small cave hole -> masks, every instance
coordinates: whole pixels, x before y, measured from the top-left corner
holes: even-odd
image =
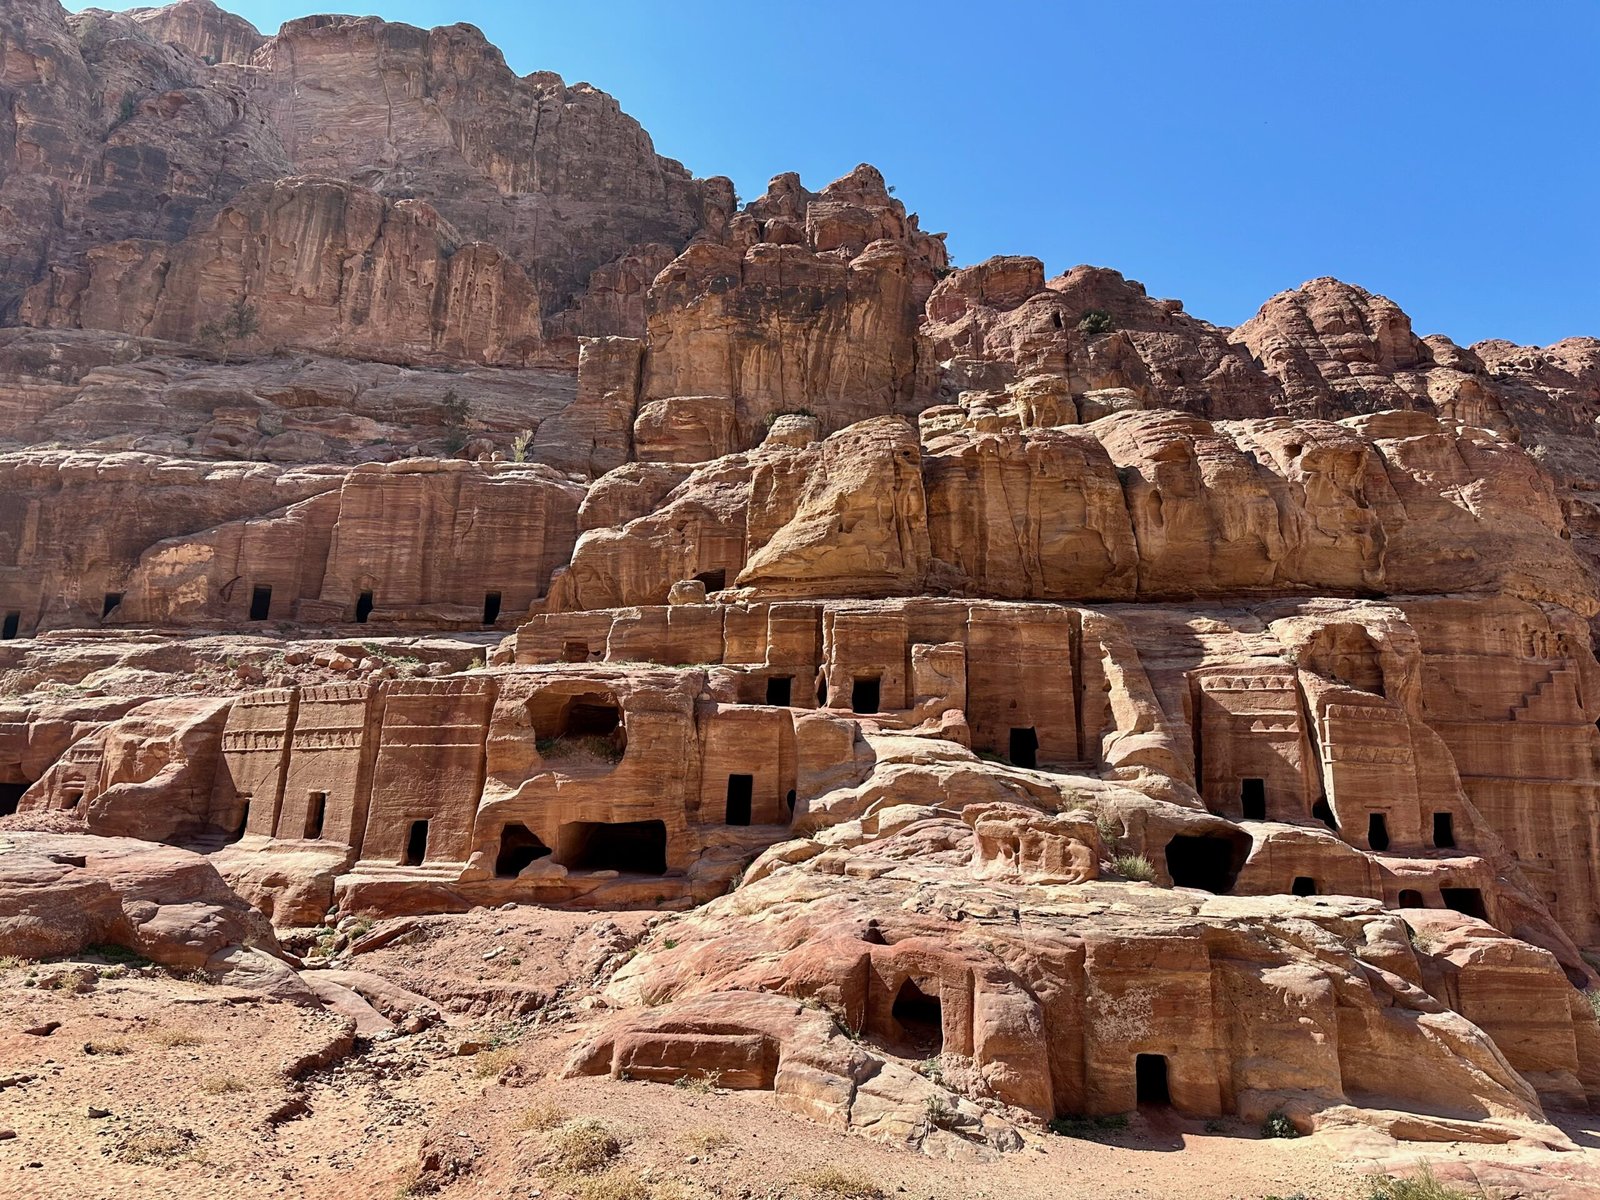
[[[373,593],[369,591],[362,591],[359,595],[355,610],[355,619],[357,623],[367,623],[374,607]]]
[[[1441,898],[1446,908],[1483,920],[1488,918],[1481,890],[1477,888],[1447,887],[1441,889]]]
[[[1390,837],[1387,825],[1386,814],[1375,812],[1369,814],[1368,827],[1368,842],[1371,849],[1378,852],[1385,852],[1390,847]]]
[[[563,825],[560,829],[557,862],[573,870],[611,870],[626,873],[664,875],[667,869],[666,858],[667,836],[665,823],[661,819],[630,822],[573,822]]]
[[[249,619],[253,621],[263,621],[269,618],[271,605],[272,589],[270,585],[258,585],[253,587],[249,612]]]
[[[534,862],[551,855],[552,851],[542,840],[524,825],[519,823],[509,823],[502,828],[495,868],[495,876],[514,878]]]
[[[766,681],[766,704],[777,706],[788,706],[791,702],[793,678],[789,676],[770,676]]]
[[[852,687],[851,710],[857,713],[876,713],[880,711],[881,689],[881,676],[855,677]]]
[[[492,626],[498,621],[501,609],[502,597],[500,591],[490,591],[485,593],[483,606],[482,623],[486,626]]]
[[[1291,891],[1293,895],[1302,897],[1318,895],[1317,881],[1312,877],[1298,876],[1293,880]]]
[[[1453,814],[1449,812],[1437,812],[1432,815],[1433,837],[1433,843],[1436,848],[1453,848],[1457,845],[1453,827]]]
[[[1035,728],[1010,728],[1009,737],[1008,760],[1018,767],[1033,768],[1037,766],[1038,739]]]

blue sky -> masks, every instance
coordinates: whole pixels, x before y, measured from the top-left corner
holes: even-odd
[[[1444,332],[1464,343],[1495,336],[1539,344],[1600,330],[1600,4],[1597,0],[1480,3],[1475,0],[1123,0],[962,3],[817,0],[780,6],[537,0],[369,0],[378,15],[425,26],[466,20],[484,30],[518,73],[547,68],[608,90],[651,132],[658,149],[701,175],[728,174],[747,198],[785,169],[817,188],[864,160],[877,164],[927,229],[948,231],[953,259],[966,264],[999,252],[1036,254],[1052,275],[1080,261],[1111,266],[1207,320],[1236,325],[1270,295],[1319,275],[1334,275],[1390,296],[1411,314],[1418,333]],[[223,0],[266,32],[314,8],[268,0]]]

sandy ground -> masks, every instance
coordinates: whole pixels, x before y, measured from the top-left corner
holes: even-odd
[[[771,1095],[590,1078],[561,1080],[556,1072],[596,1006],[590,967],[607,947],[643,928],[642,914],[600,914],[527,909],[424,918],[404,941],[356,958],[353,966],[388,976],[452,1009],[442,1026],[367,1043],[327,1066],[312,1065],[340,1041],[342,1025],[328,1015],[150,971],[103,979],[83,993],[35,985],[58,969],[27,964],[0,965],[0,1128],[17,1136],[0,1142],[0,1197],[400,1198],[435,1194],[454,1200],[525,1197],[607,1200],[959,1198],[1145,1198],[1354,1200],[1367,1194],[1373,1166],[1398,1171],[1427,1156],[1444,1175],[1484,1179],[1511,1196],[1600,1197],[1600,1141],[1593,1119],[1568,1121],[1568,1133],[1590,1149],[1559,1155],[1507,1147],[1425,1146],[1330,1134],[1271,1141],[1234,1122],[1208,1123],[1154,1111],[1092,1141],[1040,1133],[1010,1155],[962,1147],[946,1158],[916,1153],[833,1131],[779,1109]],[[598,1122],[601,1163],[590,1172],[573,1170],[569,1130],[595,1132],[583,1122]],[[52,1020],[61,1026],[46,1036],[24,1032]],[[464,1041],[483,1045],[477,1054],[458,1054]]]

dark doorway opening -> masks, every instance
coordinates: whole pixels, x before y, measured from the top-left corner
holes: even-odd
[[[0,816],[12,815],[18,811],[21,798],[29,786],[27,783],[0,783]]]
[[[1452,910],[1484,920],[1488,919],[1487,912],[1480,889],[1474,888],[1441,888],[1441,897],[1445,906]]]
[[[775,706],[788,706],[791,702],[793,677],[787,676],[771,676],[766,680],[766,703]]]
[[[1337,820],[1326,798],[1319,798],[1313,806],[1312,815],[1326,825],[1331,830],[1337,833],[1339,828]]]
[[[406,845],[401,865],[412,866],[421,866],[426,858],[429,828],[429,820],[413,820],[409,827]]]
[[[571,663],[588,661],[590,654],[588,644],[582,641],[564,640],[562,646],[562,661]]]
[[[880,709],[881,676],[859,677],[853,680],[851,705],[852,711],[859,713],[877,713]]]
[[[1034,769],[1037,765],[1038,739],[1034,728],[1010,728],[1008,760],[1016,766]]]
[[[786,796],[786,804],[788,812],[792,818],[795,811],[797,802],[797,793],[795,789],[789,789]]]
[[[108,592],[103,595],[102,618],[109,616],[120,604],[124,598],[124,592]]]
[[[661,875],[666,873],[666,825],[661,819],[631,822],[574,822],[561,826],[557,861],[571,869],[584,870],[613,870],[626,873]]]
[[[620,724],[621,717],[620,710],[615,704],[575,699],[569,706],[566,715],[564,735],[574,737],[605,737],[615,732]]]
[[[1241,783],[1241,803],[1243,820],[1265,820],[1267,814],[1266,803],[1265,780],[1258,778],[1244,778]]]
[[[1403,909],[1414,908],[1419,909],[1425,907],[1423,897],[1420,891],[1410,889],[1400,890],[1398,897],[1398,906]]]
[[[359,594],[355,611],[355,619],[357,623],[367,623],[374,606],[373,595],[372,591],[364,591]]]
[[[63,795],[62,808],[69,811],[77,808],[81,802],[84,794],[84,789],[82,785],[75,785],[64,790]],[[235,834],[235,840],[242,832],[244,822],[241,818],[239,834]],[[242,797],[247,809],[249,797]]]
[[[817,699],[818,707],[822,708],[826,708],[828,703],[828,688],[827,681],[825,676],[819,676],[817,687]]]
[[[1137,1054],[1135,1063],[1136,1102],[1140,1105],[1166,1106],[1170,1104],[1170,1094],[1168,1078],[1168,1061],[1165,1055],[1153,1054]]]
[[[749,774],[730,774],[728,778],[726,798],[726,824],[732,826],[746,826],[751,825],[753,797],[753,776]]]
[[[1370,813],[1368,824],[1368,840],[1370,848],[1375,851],[1382,852],[1388,850],[1390,843],[1390,839],[1387,827],[1386,815],[1382,813]]]
[[[1249,846],[1249,838],[1242,838],[1242,845],[1227,837],[1213,836],[1178,835],[1170,840],[1165,849],[1168,872],[1175,886],[1196,888],[1223,895],[1232,889]]]
[[[719,568],[698,573],[692,578],[703,583],[708,593],[723,590],[726,586],[726,570]]]
[[[485,592],[483,608],[483,617],[482,624],[487,625],[494,625],[498,620],[501,608],[501,593],[497,591]]]
[[[1291,890],[1293,895],[1300,896],[1313,896],[1318,894],[1318,887],[1314,878],[1301,876],[1294,879]]]
[[[249,612],[249,619],[253,621],[262,621],[268,619],[270,611],[272,588],[267,585],[258,585],[253,587]]]
[[[308,839],[319,839],[322,835],[325,819],[328,793],[324,791],[309,792],[304,837]]]
[[[247,829],[252,798],[251,794],[240,793],[237,797],[239,808],[235,825],[227,832],[227,842],[232,843],[241,840]],[[76,807],[76,800],[69,797],[70,802],[68,807]]]
[[[20,611],[11,611],[6,613],[0,626],[0,640],[14,640],[18,635],[20,624]]]
[[[498,877],[515,877],[535,861],[549,856],[553,852],[537,836],[523,824],[513,823],[504,826],[501,833],[500,845],[496,860],[495,872]]]
[[[1435,847],[1444,848],[1452,848],[1456,846],[1456,842],[1453,827],[1453,815],[1449,812],[1435,812],[1432,817],[1433,833],[1433,843]]]
[[[941,1052],[943,1043],[942,1006],[939,995],[926,993],[913,979],[907,979],[900,985],[890,1013],[898,1028],[897,1041],[905,1048],[915,1053],[931,1056]]]

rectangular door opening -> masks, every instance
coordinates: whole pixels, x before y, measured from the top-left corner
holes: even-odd
[[[106,592],[103,597],[102,618],[109,616],[120,604],[124,598],[124,592]]]
[[[1008,759],[1014,765],[1026,768],[1037,768],[1038,738],[1034,727],[1010,729],[1009,736]]]
[[[1375,851],[1382,852],[1388,850],[1390,843],[1390,839],[1385,813],[1369,813],[1368,836],[1369,847]]]
[[[1153,1054],[1137,1054],[1135,1063],[1136,1101],[1138,1105],[1163,1106],[1171,1104],[1168,1077],[1168,1061],[1165,1055]]]
[[[746,826],[751,825],[753,797],[753,776],[749,774],[730,774],[728,778],[726,798],[726,824],[732,826]]]
[[[1294,879],[1291,890],[1294,896],[1313,896],[1318,894],[1317,884],[1314,878],[1301,876]]]
[[[494,625],[498,620],[501,609],[501,593],[497,591],[485,592],[483,611],[483,624],[487,626]]]
[[[780,706],[788,706],[791,702],[793,678],[789,676],[772,676],[766,680],[766,704]]]
[[[692,578],[703,583],[708,593],[723,590],[726,586],[726,568],[719,568],[698,573]]]
[[[324,825],[328,793],[324,791],[309,792],[304,837],[313,840],[321,838]]]
[[[881,676],[854,678],[852,689],[851,708],[855,713],[875,713],[880,711]]]
[[[272,592],[272,587],[265,585],[258,585],[253,587],[249,615],[249,619],[253,621],[265,621],[269,616]]]
[[[1246,778],[1241,781],[1241,797],[1242,817],[1246,820],[1265,820],[1267,814],[1266,803],[1265,780],[1258,778]]]
[[[1409,889],[1399,891],[1398,902],[1399,908],[1425,908],[1423,897],[1420,891]]]
[[[1435,812],[1432,817],[1434,846],[1440,848],[1452,848],[1456,846],[1455,836],[1453,830],[1453,814],[1449,812]]]
[[[421,866],[426,858],[429,828],[429,822],[425,820],[415,820],[410,824],[402,865],[411,866]]]
[[[0,640],[12,640],[17,638],[20,625],[20,611],[10,611],[4,614],[3,622],[0,626]]]
[[[355,611],[355,619],[357,623],[367,623],[374,606],[373,592],[369,591],[362,591],[358,598]]]
[[[933,1057],[942,1051],[943,1041],[942,1004],[937,983],[930,981],[926,990],[913,979],[907,978],[897,992],[891,1011],[891,1016],[896,1025],[896,1043],[910,1054],[923,1057]]]

